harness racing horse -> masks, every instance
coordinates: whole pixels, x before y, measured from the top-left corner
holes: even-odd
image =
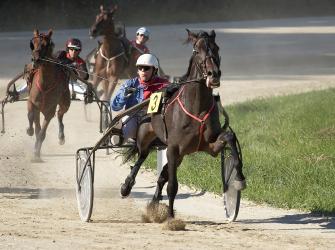
[[[121,195],[127,196],[135,182],[135,178],[141,165],[148,155],[152,144],[158,137],[161,142],[167,146],[167,158],[168,162],[163,168],[157,182],[156,191],[152,200],[153,205],[161,200],[163,187],[168,181],[167,190],[169,201],[168,217],[174,218],[174,202],[178,189],[177,168],[181,163],[184,156],[195,152],[202,151],[209,153],[213,157],[217,156],[227,143],[232,149],[233,164],[237,172],[236,178],[234,184],[237,190],[243,190],[246,186],[245,178],[242,172],[242,162],[238,154],[235,134],[221,126],[219,118],[219,110],[213,96],[213,88],[220,87],[220,75],[221,77],[220,65],[219,48],[215,42],[215,33],[213,29],[210,33],[205,32],[193,33],[187,30],[188,34],[187,42],[192,42],[193,46],[193,54],[190,60],[188,70],[186,76],[186,80],[167,102],[162,114],[158,113],[151,116],[151,122],[146,122],[141,124],[138,129],[136,145],[128,152],[127,159],[137,153],[139,157],[127,178],[121,188]]]
[[[115,31],[114,20],[113,15],[117,9],[116,5],[110,9],[106,10],[101,4],[100,9],[100,13],[96,16],[96,20],[90,30],[91,37],[95,38],[98,36],[103,36],[102,44],[98,50],[95,62],[95,73],[93,77],[93,87],[97,88],[100,82],[103,81],[103,94],[101,99],[105,101],[109,101],[114,91],[120,76],[125,73],[130,78],[136,76],[136,72],[135,62],[131,61],[128,58],[129,41],[125,41],[126,38],[123,39],[119,38]]]
[[[57,105],[59,105],[57,116],[59,124],[59,132],[58,136],[60,145],[65,143],[63,116],[68,110],[70,106],[70,93],[68,88],[69,76],[61,67],[50,61],[50,59],[53,59],[52,55],[54,44],[51,39],[52,34],[52,30],[49,30],[47,34],[39,33],[39,30],[34,30],[34,35],[30,42],[30,47],[32,51],[33,70],[34,72],[31,85],[29,88],[29,96],[27,101],[29,126],[27,129],[27,134],[32,137],[35,132],[36,137],[34,152],[34,161],[40,161],[40,155],[41,147],[46,135],[46,131],[50,121],[55,116]],[[42,126],[40,124],[40,111],[44,116],[44,120]],[[33,122],[35,126],[35,131],[33,127]]]

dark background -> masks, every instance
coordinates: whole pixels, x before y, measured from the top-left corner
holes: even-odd
[[[205,1],[195,0],[123,0],[116,1],[96,0],[4,0],[0,0],[0,31],[31,30],[35,28],[44,29],[50,28],[57,29],[88,28],[93,22],[101,4],[107,7],[113,4],[117,4],[119,8],[116,15],[116,20],[121,21],[127,25],[138,25],[171,24],[201,22],[216,21],[262,19],[267,18],[278,18],[312,16],[323,16],[335,14],[335,0],[209,0]]]

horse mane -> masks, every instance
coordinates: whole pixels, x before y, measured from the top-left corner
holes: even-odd
[[[188,77],[190,74],[192,63],[194,55],[193,57],[193,54],[189,60],[189,65],[186,73],[182,76],[180,78],[181,81],[185,81]]]
[[[208,33],[208,32],[201,30],[197,33],[193,33],[196,37],[198,39],[202,38],[207,39],[211,36]],[[188,37],[183,43],[183,44],[187,44],[191,42],[192,40],[190,36],[188,36]]]
[[[183,81],[186,80],[190,73],[193,59],[194,55],[193,54],[189,60],[189,63],[187,71],[187,72],[179,79]],[[194,34],[197,38],[198,39],[202,38],[207,39],[209,38],[209,34],[205,31],[200,30],[198,33]],[[185,44],[189,44],[192,40],[190,36],[188,36],[188,38],[182,43]]]

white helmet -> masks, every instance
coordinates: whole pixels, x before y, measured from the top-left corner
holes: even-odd
[[[150,33],[148,29],[146,27],[142,27],[138,29],[136,33],[137,35],[141,35],[141,34],[149,38]]]
[[[159,64],[158,60],[154,55],[150,54],[143,54],[137,59],[136,66],[151,66],[157,69],[159,68]]]

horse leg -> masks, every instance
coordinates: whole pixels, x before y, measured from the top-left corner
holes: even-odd
[[[107,106],[103,105],[102,108],[102,115],[101,113],[102,119],[102,129],[105,130],[108,128],[109,124],[109,111]],[[100,100],[109,102],[111,97],[111,94],[109,94],[109,85],[111,85],[108,81],[104,80],[102,81],[103,85],[103,93]]]
[[[168,148],[167,152],[168,166],[168,179],[167,192],[169,200],[168,217],[170,218],[174,218],[174,211],[173,206],[174,208],[174,201],[178,190],[177,169],[180,164],[182,161],[183,157],[179,155],[179,150],[177,146],[174,150],[172,148]]]
[[[149,152],[145,153],[142,153],[138,159],[135,163],[133,167],[131,167],[131,171],[129,175],[126,177],[125,181],[126,182],[122,184],[121,189],[121,193],[122,197],[127,197],[130,193],[133,186],[134,186],[136,177],[139,170],[142,164],[148,156]]]
[[[46,131],[52,117],[45,118],[41,129],[38,134],[36,139],[34,152],[35,160],[40,160],[40,155],[41,147],[46,135]]]
[[[29,136],[33,136],[34,132],[33,124],[34,120],[34,116],[35,108],[33,104],[33,103],[28,100],[27,103],[28,113],[27,115],[29,123],[29,126],[26,131]]]
[[[93,80],[92,85],[95,90],[99,87],[98,86],[102,79],[100,78],[98,78],[96,71],[94,71],[95,73],[93,76]]]
[[[61,110],[58,110],[57,115],[58,122],[59,128],[59,132],[58,137],[59,141],[59,145],[63,145],[65,142],[64,126],[63,121],[63,117],[65,112],[61,112]]]
[[[34,117],[35,131],[36,141],[38,138],[38,136],[41,130],[40,119],[40,111],[36,109],[34,111]]]
[[[151,128],[151,124],[149,123],[141,123],[137,131],[137,140],[136,138],[137,143],[132,150],[134,153],[137,149],[139,153],[139,157],[138,159],[133,167],[131,167],[131,171],[129,175],[125,178],[125,183],[122,184],[121,189],[121,194],[124,198],[130,194],[131,190],[135,183],[135,179],[140,168],[142,164],[145,160],[149,154],[150,150],[150,145],[152,142],[156,137],[154,133],[150,130]]]
[[[105,100],[109,101],[111,98],[113,94],[115,89],[118,82],[118,78],[114,77],[111,77],[109,81],[109,83],[107,87],[107,91],[105,93],[104,100]]]
[[[225,142],[228,143],[232,151],[232,155],[234,164],[234,168],[235,168],[237,173],[236,174],[234,185],[237,190],[242,190],[246,188],[246,181],[242,171],[243,164],[239,156],[239,154],[237,148],[237,142],[235,133],[231,131],[226,131],[222,133],[221,133],[216,141],[221,142],[222,146],[220,150],[222,150],[225,145],[224,141]]]
[[[109,101],[107,94],[108,91],[109,81],[105,80],[102,80],[102,88],[103,92],[101,96],[101,100],[105,101]]]
[[[59,145],[63,145],[65,142],[64,126],[63,121],[63,117],[64,115],[68,110],[70,106],[70,95],[69,91],[68,91],[64,93],[59,104],[59,109],[57,112],[57,116],[59,128],[59,132],[58,137],[59,141]]]
[[[165,184],[168,180],[168,164],[165,164],[163,168],[157,181],[157,184],[155,193],[152,199],[152,203],[156,203],[163,199],[162,194],[162,190]]]

